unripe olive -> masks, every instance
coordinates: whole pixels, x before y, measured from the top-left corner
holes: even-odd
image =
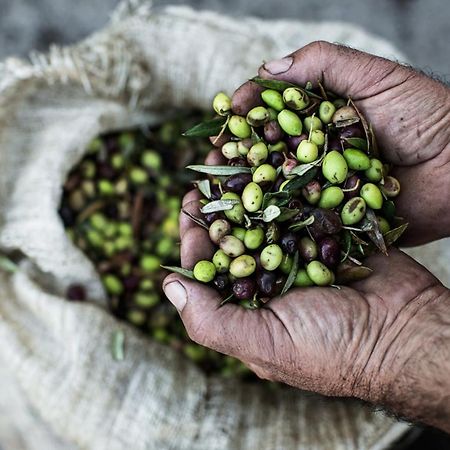
[[[303,110],[308,106],[310,101],[308,96],[305,91],[301,89],[293,87],[289,87],[283,91],[283,100],[286,105],[290,108],[296,110]]]
[[[337,109],[332,118],[333,123],[354,119],[358,118],[358,115],[356,111],[353,107],[349,106],[344,106],[338,109]]]
[[[334,280],[333,274],[325,265],[318,261],[312,261],[306,266],[306,270],[307,274],[314,284],[321,286],[326,286],[332,284]]]
[[[288,135],[293,136],[299,136],[302,132],[302,123],[299,117],[293,112],[287,109],[280,111],[277,118],[281,127]]]
[[[269,119],[269,113],[267,109],[265,107],[261,106],[256,106],[249,111],[246,117],[247,123],[251,125],[251,126],[258,127],[264,125]]]
[[[370,160],[370,166],[364,173],[368,180],[372,182],[380,182],[383,177],[383,165],[381,161],[375,158],[374,158]]]
[[[268,148],[264,142],[260,141],[253,145],[250,149],[247,155],[247,160],[250,165],[254,167],[258,167],[265,162],[268,156]]]
[[[216,270],[215,266],[212,262],[205,260],[201,260],[196,263],[194,267],[193,272],[194,278],[198,281],[205,283],[211,282],[214,278],[216,274]]]
[[[270,107],[277,111],[282,111],[285,107],[283,100],[282,94],[280,92],[273,90],[269,89],[265,89],[261,94],[261,97],[266,104]]]
[[[354,197],[347,202],[344,206],[341,212],[341,218],[344,225],[351,225],[355,224],[360,221],[364,217],[366,210],[366,204],[363,198],[359,197]]]
[[[139,264],[141,269],[146,272],[152,273],[158,271],[160,267],[161,262],[160,258],[155,255],[149,254],[145,254],[141,256]]]
[[[327,124],[331,123],[332,119],[333,116],[336,110],[336,107],[331,102],[327,101],[322,101],[319,107],[319,117],[322,122],[326,124]]]
[[[329,209],[336,207],[344,200],[344,194],[341,188],[336,186],[332,186],[327,188],[322,191],[319,203],[319,207]]]
[[[380,184],[380,188],[385,195],[390,198],[395,197],[400,193],[400,185],[399,181],[395,178],[391,176],[386,176],[384,179],[384,184]]]
[[[370,166],[370,160],[368,156],[362,150],[351,148],[347,148],[349,149],[344,150],[343,155],[346,161],[349,168],[353,170],[367,170]]]
[[[325,135],[323,131],[321,130],[315,130],[311,132],[311,134],[310,141],[317,145],[318,147],[322,147],[324,145],[325,141]]]
[[[231,234],[242,241],[244,241],[245,235],[247,230],[245,228],[239,227],[233,227],[231,231]]]
[[[270,153],[275,152],[286,153],[287,151],[287,146],[285,142],[281,141],[280,141],[275,144],[270,144],[268,147],[268,149]]]
[[[116,295],[121,295],[123,292],[124,288],[122,283],[120,279],[116,276],[112,274],[106,274],[102,279],[105,289],[109,294]]]
[[[222,154],[228,159],[230,159],[241,156],[238,150],[238,144],[235,142],[231,141],[224,144],[221,149]]]
[[[243,139],[251,137],[251,129],[245,118],[241,116],[237,115],[232,115],[228,123],[228,127],[231,133],[239,138]]]
[[[209,228],[209,236],[212,242],[216,244],[218,244],[221,238],[231,233],[231,226],[229,222],[223,219],[218,219],[211,224]]]
[[[318,157],[318,148],[316,144],[307,140],[303,140],[299,145],[297,149],[297,153],[296,154],[299,161],[303,163],[309,163],[315,161]]]
[[[229,270],[232,275],[237,278],[244,278],[249,276],[254,273],[256,268],[256,264],[255,260],[252,256],[248,255],[241,255],[233,260],[230,265]]]
[[[268,107],[267,109],[269,113],[269,121],[276,121],[278,113],[278,111],[272,108]]]
[[[307,273],[308,272],[304,269],[299,269],[294,280],[294,286],[299,287],[307,287],[312,286],[315,284],[314,283],[311,279]]]
[[[249,229],[247,230],[244,237],[244,243],[247,248],[252,250],[256,249],[261,246],[264,241],[265,233],[264,235],[264,230],[260,227],[255,227],[257,228]]]
[[[292,158],[286,158],[282,165],[282,172],[284,177],[288,180],[293,178],[296,176],[290,172],[298,165],[298,161]]]
[[[162,163],[162,159],[160,154],[154,150],[147,150],[142,154],[141,159],[141,164],[145,167],[149,169],[156,170],[160,170]]]
[[[131,182],[137,185],[145,184],[148,180],[148,176],[147,172],[143,169],[139,167],[135,167],[130,170],[129,177]]]
[[[305,128],[306,132],[310,132],[312,128],[312,130],[322,130],[323,126],[322,122],[321,121],[318,117],[314,116],[309,116],[304,118],[303,124]]]
[[[281,272],[287,275],[291,272],[292,267],[293,263],[293,258],[291,255],[285,254],[287,255],[283,255],[282,261],[279,267],[278,268]]]
[[[340,183],[344,182],[347,176],[348,171],[348,167],[346,162],[342,154],[335,150],[333,150],[326,155],[323,161],[322,168],[322,172],[326,179],[332,183]]]
[[[223,250],[225,254],[233,258],[237,257],[245,253],[245,248],[243,242],[234,236],[228,235],[222,238],[219,243],[220,248]]]
[[[383,197],[379,188],[375,184],[369,183],[365,183],[362,187],[360,191],[360,195],[365,201],[368,206],[373,209],[381,209],[383,202]]]
[[[239,203],[236,204],[229,210],[224,211],[225,216],[230,220],[235,223],[239,224],[243,222],[244,218],[245,211],[240,198],[238,194],[231,192],[227,192],[222,195],[221,200],[239,200]]]
[[[253,144],[251,139],[249,138],[241,140],[237,143],[237,146],[238,152],[240,156],[247,156],[249,150]]]
[[[242,203],[245,209],[250,212],[254,212],[258,211],[261,207],[263,200],[263,192],[260,186],[254,182],[250,182],[245,188],[242,194]]]
[[[320,183],[316,180],[312,180],[306,184],[302,190],[302,194],[305,199],[311,204],[315,204],[319,202],[321,195],[321,187]]]
[[[298,249],[299,247],[299,253],[302,259],[308,262],[314,260],[318,255],[318,249],[317,245],[311,238],[307,237],[302,237],[299,242]]]
[[[277,174],[277,173],[276,169],[269,164],[263,164],[257,168],[253,174],[253,181],[257,183],[268,182],[274,182],[276,178]]]
[[[232,102],[231,104],[231,98],[226,95],[225,93],[221,92],[220,92],[214,97],[213,102],[213,108],[216,113],[222,116],[228,115],[231,111]]]
[[[276,244],[272,244],[265,247],[260,254],[260,258],[261,264],[263,268],[270,271],[275,270],[278,268],[282,261],[283,255],[282,249]]]

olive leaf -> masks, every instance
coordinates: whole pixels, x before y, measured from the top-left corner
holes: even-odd
[[[382,212],[385,218],[390,222],[394,219],[396,210],[394,202],[392,200],[388,200],[383,203],[382,210]]]
[[[371,143],[372,141],[368,123],[364,116],[361,113],[351,98],[349,96],[349,104],[354,108],[357,113],[363,127],[365,133],[368,146],[367,151],[370,156],[372,154],[371,150]]]
[[[224,305],[232,300],[234,296],[234,294],[230,294],[229,296],[222,300],[219,306],[220,307]]]
[[[349,261],[345,261],[345,262],[338,265],[336,272],[336,282],[340,284],[346,284],[364,279],[371,275],[371,273],[374,271],[368,267],[364,266],[359,266],[351,264]]]
[[[319,79],[318,82],[318,86],[321,93],[321,95],[324,100],[328,100],[328,97],[326,92],[321,82],[320,81]]]
[[[227,121],[227,117],[219,117],[221,118],[216,118],[199,123],[183,133],[182,135],[188,137],[207,137],[214,136],[218,135],[221,131],[224,125]]]
[[[365,245],[365,246],[369,245],[369,243],[360,238],[357,234],[351,231],[350,232],[350,233],[352,237],[354,242],[359,245]]]
[[[229,122],[231,116],[229,114],[226,118],[226,120],[221,127],[219,132],[215,138],[212,142],[213,145],[215,145],[221,137],[224,134]]]
[[[380,156],[379,155],[379,150],[375,134],[373,129],[372,124],[369,124],[369,128],[371,139],[371,147],[372,155],[376,157]]]
[[[263,211],[263,215],[262,218],[264,222],[270,222],[277,218],[281,213],[281,211],[279,207],[275,205],[270,205]]]
[[[261,141],[262,141],[262,139],[255,130],[253,126],[251,129],[251,136],[252,144],[255,144]]]
[[[345,229],[343,236],[344,240],[345,250],[344,254],[340,262],[344,262],[348,257],[349,256],[352,244],[352,236],[350,232],[346,230]]]
[[[19,268],[18,265],[5,255],[0,255],[0,269],[5,271],[9,273],[13,273],[17,272]]]
[[[275,222],[270,222],[267,228],[266,235],[266,240],[268,244],[271,244],[275,242],[279,239],[280,234],[280,230],[278,226]]]
[[[369,224],[371,228],[367,230],[367,234],[371,240],[376,246],[383,254],[387,255],[387,247],[383,236],[379,227],[378,222],[376,216],[374,212],[371,208],[367,208],[365,218],[365,222]],[[364,229],[364,224],[362,228]]]
[[[197,165],[190,165],[185,168],[198,172],[212,175],[221,176],[227,176],[236,174],[247,173],[251,173],[251,167],[227,166],[219,166]]]
[[[360,122],[360,118],[356,117],[352,118],[343,120],[336,121],[334,124],[336,128],[340,128],[349,126],[356,123]]]
[[[343,138],[344,141],[348,143],[351,147],[365,151],[367,151],[368,147],[367,142],[365,139],[354,137],[350,137],[352,138]]]
[[[181,212],[186,215],[194,222],[198,225],[206,229],[207,230],[209,230],[209,228],[205,221],[197,217],[188,211],[184,209],[182,209]]]
[[[301,175],[297,175],[296,177],[292,179],[283,187],[283,191],[287,191],[288,192],[296,190],[302,188],[316,176],[318,169],[316,166],[311,165],[306,172]]]
[[[174,266],[170,266],[160,265],[160,267],[169,271],[180,274],[184,276],[193,280],[195,280],[195,278],[192,270],[184,269],[180,267]]]
[[[240,201],[236,199],[225,199],[223,200],[218,200],[212,201],[207,204],[200,209],[201,212],[205,214],[222,211],[231,210],[236,204],[240,203]]]
[[[299,253],[300,252],[296,251],[293,259],[293,263],[290,271],[282,290],[280,296],[283,296],[291,287],[295,280],[298,271],[299,261]]]
[[[289,226],[289,229],[295,231],[301,230],[302,229],[313,224],[315,220],[315,216],[311,216],[306,219],[306,220],[299,222],[293,224]]]
[[[393,245],[392,244],[396,241],[397,241],[406,230],[408,226],[408,223],[405,223],[396,228],[393,229],[384,234],[384,239],[385,241],[387,246]]]
[[[111,343],[111,352],[114,360],[119,361],[120,361],[124,360],[125,356],[124,348],[125,340],[125,335],[123,331],[122,330],[118,330],[113,333]]]
[[[288,192],[284,191],[279,191],[277,192],[272,192],[274,193],[269,192],[265,193],[264,196],[262,206],[263,211],[267,206],[273,204],[277,206],[283,206],[289,202],[291,198],[291,196]]]
[[[196,182],[195,184],[197,188],[206,198],[211,199],[211,188],[210,181],[207,179],[203,180],[201,180]]]
[[[292,208],[281,207],[279,208],[281,212],[281,213],[276,219],[277,222],[283,222],[291,219],[297,215],[300,211],[300,209]]]

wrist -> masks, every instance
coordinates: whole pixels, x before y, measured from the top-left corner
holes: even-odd
[[[425,423],[450,432],[450,291],[441,285],[425,290],[403,309],[384,333],[374,352],[370,367],[369,388],[362,392],[361,398],[379,405],[400,416],[412,421]]]

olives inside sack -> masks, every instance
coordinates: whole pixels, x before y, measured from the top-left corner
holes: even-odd
[[[222,134],[229,137],[221,149],[229,167],[221,165],[219,173],[214,167],[190,166],[190,170],[209,174],[207,182],[224,192],[220,198],[234,200],[233,208],[224,205],[224,219],[212,223],[207,213],[202,219],[208,224],[212,243],[224,252],[229,261],[220,265],[220,283],[207,275],[208,261],[202,261],[206,272],[193,278],[220,287],[220,294],[227,300],[252,309],[263,305],[272,298],[285,293],[290,289],[331,286],[341,281],[342,268],[352,264],[364,268],[355,272],[369,276],[371,271],[363,265],[364,258],[378,251],[386,252],[385,234],[389,233],[389,245],[406,228],[401,218],[395,216],[394,198],[400,194],[400,184],[389,172],[391,167],[382,161],[376,141],[375,132],[353,102],[328,92],[324,86],[302,87],[275,81],[263,80],[256,77],[252,81],[261,85],[259,104],[249,111],[246,117],[220,111],[220,116],[228,116],[221,129]],[[217,112],[219,104],[231,104],[222,91],[213,101]],[[202,201],[207,206],[213,199],[206,196]],[[354,281],[348,275],[346,282]]]

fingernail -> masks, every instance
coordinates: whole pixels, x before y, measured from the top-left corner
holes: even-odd
[[[175,306],[180,314],[183,310],[187,301],[187,293],[184,287],[180,282],[176,281],[172,281],[167,284],[163,287],[165,294],[172,304]]]
[[[275,75],[281,74],[289,70],[293,63],[293,58],[289,56],[288,56],[281,59],[271,61],[264,64],[264,69],[270,73],[270,74]]]

